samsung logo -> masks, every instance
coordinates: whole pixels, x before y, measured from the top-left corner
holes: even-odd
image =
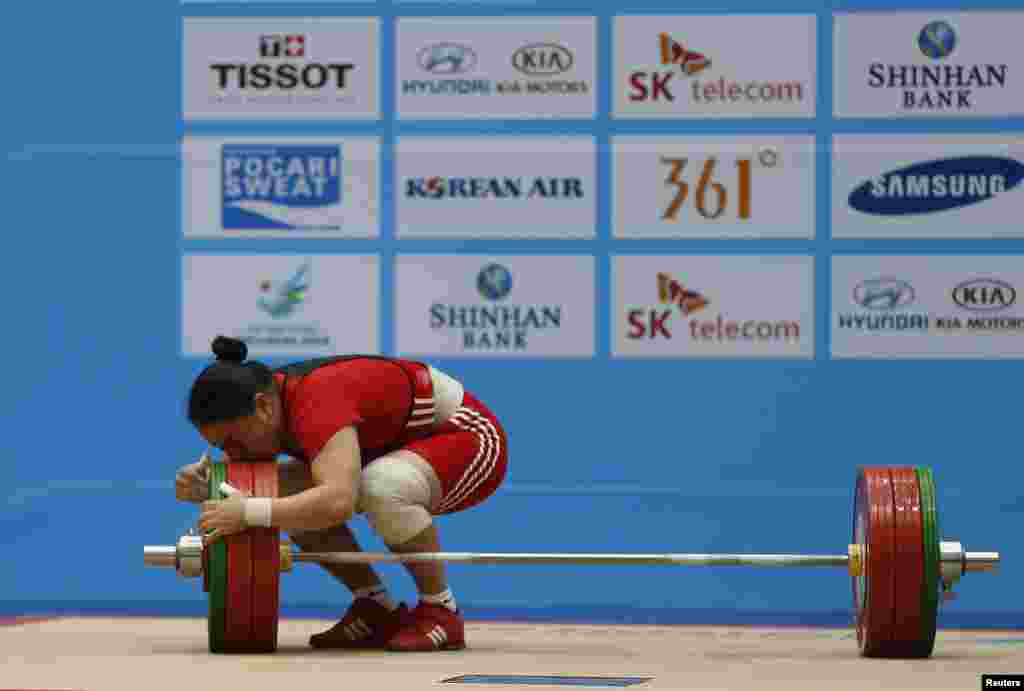
[[[512,57],[512,63],[515,69],[524,74],[532,76],[551,76],[564,73],[571,69],[574,63],[573,53],[561,45],[549,43],[538,43],[525,46],[517,50]]]
[[[477,55],[470,47],[460,44],[444,42],[428,46],[420,50],[417,57],[418,64],[424,70],[433,74],[441,74],[450,75],[466,73],[472,70],[477,64]]]
[[[970,156],[935,160],[916,164],[889,172],[862,183],[850,194],[848,202],[851,208],[867,214],[887,216],[934,213],[967,206],[985,201],[1016,187],[1024,180],[1024,164],[1012,158],[989,156]]]
[[[884,311],[905,307],[913,303],[915,299],[915,293],[911,285],[904,281],[888,278],[880,278],[863,281],[855,287],[853,295],[854,302],[861,307],[869,310]]]
[[[994,311],[1006,308],[1014,304],[1016,300],[1016,292],[1013,286],[1003,281],[992,279],[974,279],[957,285],[952,292],[952,298],[958,306],[973,311]]]

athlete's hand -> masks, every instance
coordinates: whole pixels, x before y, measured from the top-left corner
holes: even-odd
[[[245,496],[238,494],[219,501],[203,501],[201,514],[198,524],[201,532],[205,537],[205,543],[209,544],[223,537],[242,532],[247,528],[245,520]]]
[[[176,498],[180,501],[200,503],[209,499],[209,474],[211,461],[209,453],[204,453],[200,461],[184,466],[176,474]]]

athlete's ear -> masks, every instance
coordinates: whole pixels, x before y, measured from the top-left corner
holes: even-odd
[[[275,416],[275,397],[268,393],[261,392],[256,394],[254,399],[255,405],[255,413],[264,424],[272,424]]]

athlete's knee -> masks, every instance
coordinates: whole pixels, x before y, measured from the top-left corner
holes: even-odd
[[[425,461],[408,451],[401,451],[378,459],[370,464],[363,470],[360,492],[360,508],[366,515],[371,526],[387,545],[402,545],[428,528],[432,521],[430,511],[436,499],[436,479],[430,476]]]

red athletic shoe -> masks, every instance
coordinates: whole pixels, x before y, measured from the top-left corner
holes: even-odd
[[[465,648],[464,621],[460,612],[453,612],[444,606],[420,602],[411,613],[402,627],[388,643],[387,648],[392,651],[405,652],[424,652],[442,650],[456,650]]]
[[[341,621],[325,632],[311,636],[309,640],[311,646],[315,648],[328,649],[383,649],[409,618],[408,608],[402,602],[395,610],[390,611],[384,606],[369,598],[357,598],[353,602]]]

